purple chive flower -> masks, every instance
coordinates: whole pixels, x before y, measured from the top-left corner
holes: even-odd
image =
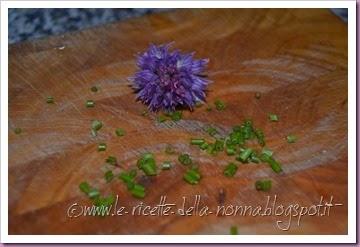
[[[133,86],[137,92],[137,99],[147,105],[151,111],[163,110],[169,112],[174,111],[177,107],[193,109],[197,101],[203,102],[206,96],[205,91],[209,82],[204,75],[204,71],[210,59],[193,59],[194,53],[181,53],[177,50],[173,51],[169,51],[170,43],[163,45],[150,45],[149,49],[143,53],[138,55],[138,60],[137,62],[138,70],[130,80],[133,84]]]

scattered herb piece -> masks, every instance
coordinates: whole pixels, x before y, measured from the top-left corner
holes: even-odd
[[[255,131],[254,132],[257,139],[259,145],[261,146],[265,146],[265,142],[264,138],[265,138],[263,131],[260,129],[255,129]]]
[[[223,111],[226,107],[225,103],[222,101],[218,99],[214,101],[214,103],[217,110],[219,111]]]
[[[169,114],[170,118],[174,121],[177,121],[181,120],[182,116],[182,112],[180,111],[175,111]]]
[[[101,121],[97,120],[93,120],[91,124],[91,132],[93,136],[96,136],[98,131],[101,129],[103,125]]]
[[[251,156],[250,154],[249,160],[254,163],[260,163],[260,161],[261,161],[256,152],[252,152]]]
[[[238,228],[236,226],[232,226],[230,229],[230,234],[233,235],[238,235]]]
[[[106,182],[110,182],[114,177],[114,175],[112,171],[110,170],[106,172],[105,171],[104,177],[106,181]]]
[[[161,164],[161,169],[163,170],[167,170],[171,169],[172,165],[169,161],[166,161]]]
[[[248,159],[253,152],[254,151],[250,148],[247,148],[241,152],[237,158],[237,160],[238,160],[244,163],[248,161]]]
[[[199,170],[194,169],[190,169],[184,174],[183,178],[186,182],[193,185],[198,184],[201,178],[201,176],[199,172],[197,171]]]
[[[138,160],[137,164],[139,169],[140,169],[148,176],[153,176],[157,174],[157,168],[155,160],[153,154],[149,153],[146,153],[142,155],[142,157]]]
[[[162,123],[166,121],[167,120],[166,116],[162,115],[161,115],[157,117],[157,121],[160,123]]]
[[[190,142],[192,145],[201,145],[205,143],[205,140],[201,138],[192,138]]]
[[[266,154],[266,155],[271,157],[273,155],[273,151],[272,151],[269,149],[265,147],[265,148],[262,149],[262,154]]]
[[[91,108],[95,106],[95,102],[92,100],[87,100],[86,102],[86,106],[87,108]]]
[[[188,166],[186,165],[190,165],[192,164],[192,160],[189,155],[190,154],[180,154],[178,157],[178,161],[182,164]]]
[[[216,136],[214,135],[218,134],[218,132],[216,128],[209,126],[210,127],[206,127],[205,131],[211,136]]]
[[[105,162],[111,165],[117,165],[117,161],[116,157],[112,156],[108,156],[108,159],[107,157],[105,161],[107,161]]]
[[[46,103],[51,104],[55,103],[54,102],[54,98],[52,96],[48,96],[46,100]]]
[[[280,164],[281,163],[279,163],[275,160],[274,160],[272,156],[267,155],[266,153],[262,153],[262,156],[261,154],[260,159],[264,162],[268,163],[271,167],[274,172],[278,173],[282,172],[282,168]]]
[[[17,134],[21,134],[22,133],[22,129],[18,127],[14,129],[14,133]]]
[[[272,185],[272,181],[270,180],[259,180],[255,182],[255,186],[256,190],[261,191],[269,191],[271,189]]]
[[[230,163],[225,167],[224,172],[223,172],[225,176],[229,177],[233,177],[235,174],[238,168],[239,167],[235,164],[231,162],[232,163]]]
[[[91,188],[89,192],[88,193],[89,198],[93,199],[99,196],[100,194],[99,190],[95,189],[96,188]]]
[[[295,143],[297,141],[297,137],[295,135],[291,134],[286,137],[288,143]]]
[[[262,98],[261,97],[261,93],[260,92],[256,92],[255,94],[255,98],[258,99]]]
[[[97,92],[98,91],[98,87],[96,86],[92,86],[91,89],[92,92]]]
[[[90,189],[90,185],[86,182],[81,182],[79,186],[80,190],[86,194],[87,194],[89,193],[91,188]]]
[[[135,178],[137,175],[137,170],[135,169],[131,169],[129,173],[129,175],[131,178]]]
[[[202,150],[206,150],[208,148],[209,144],[205,142],[204,143],[200,145],[200,149]]]
[[[227,147],[226,150],[227,155],[230,156],[237,154],[236,153],[236,149],[233,147]]]
[[[125,130],[124,130],[121,128],[117,128],[115,131],[116,135],[119,137],[126,135],[125,134]]]
[[[130,191],[133,196],[137,198],[144,198],[145,196],[145,189],[142,185],[138,184],[134,184],[133,188]]]
[[[273,122],[277,122],[279,119],[277,115],[275,114],[270,113],[269,116],[269,120]]]
[[[101,151],[106,151],[107,147],[106,143],[99,143],[98,145],[98,149],[99,153]]]

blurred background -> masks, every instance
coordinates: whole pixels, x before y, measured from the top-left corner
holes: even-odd
[[[100,25],[117,21],[125,20],[129,18],[136,17],[152,13],[164,11],[171,11],[171,9],[147,9],[142,9],[9,9],[8,17],[9,29],[8,40],[9,44],[46,37],[50,35],[58,35],[67,32],[75,31]],[[330,9],[333,13],[339,16],[342,20],[347,21],[347,9]]]

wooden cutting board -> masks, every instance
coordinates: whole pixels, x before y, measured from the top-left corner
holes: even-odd
[[[9,46],[9,234],[228,234],[231,226],[237,226],[240,234],[347,234],[347,178],[348,174],[347,139],[347,25],[327,9],[187,9],[152,15],[78,32]],[[136,69],[134,54],[145,50],[150,43],[160,44],[173,41],[173,47],[186,52],[196,51],[196,58],[211,58],[207,76],[213,81],[209,88],[207,100],[210,105],[218,98],[227,103],[227,110],[207,112],[205,105],[192,112],[184,112],[182,121],[157,123],[154,114],[141,116],[145,106],[135,100],[135,96],[127,81]],[[200,206],[208,206],[213,209],[219,204],[219,190],[225,190],[224,205],[266,206],[267,196],[277,196],[277,204],[308,206],[318,203],[321,197],[344,205],[332,208],[329,216],[303,216],[299,227],[295,216],[288,231],[280,230],[276,220],[288,220],[286,216],[183,216],[177,215],[163,216],[67,217],[67,210],[71,204],[91,205],[91,201],[77,188],[82,181],[87,181],[106,195],[113,193],[119,195],[119,206],[130,208],[142,202],[153,206],[158,204],[162,195],[167,196],[167,203],[175,203],[181,208],[183,197],[187,197],[187,203],[193,202],[195,194],[201,196]],[[284,172],[276,175],[266,164],[241,165],[234,179],[222,176],[224,166],[235,158],[220,154],[213,157],[188,144],[191,137],[208,137],[203,128],[209,124],[218,127],[221,133],[227,133],[233,125],[241,123],[246,118],[251,118],[256,126],[264,130],[268,147],[274,151],[274,156],[282,163]],[[143,151],[153,151],[159,163],[168,159],[176,164],[170,171],[164,171],[152,179],[142,179],[148,193],[144,200],[135,199],[128,192],[122,182],[117,179],[108,184],[104,180],[104,159],[110,155],[116,155],[123,170],[134,166]],[[203,177],[199,185],[193,187],[182,180],[185,167],[176,162],[178,154],[187,151],[199,165]],[[273,179],[272,192],[256,192],[253,182],[263,178]],[[91,119],[99,119],[105,124],[95,139],[90,134]],[[291,133],[298,136],[297,143],[289,144],[284,138]],[[115,136],[114,129],[122,127],[128,133],[122,138]],[[268,122],[269,112],[278,114],[280,121],[276,123]],[[172,144],[177,153],[169,156],[164,151],[167,144]],[[106,152],[96,152],[99,141],[108,143]],[[95,108],[86,108],[84,102],[90,98],[96,102]],[[54,96],[55,104],[46,104],[46,96]],[[13,132],[16,126],[24,129],[20,135]],[[96,94],[89,90],[96,84],[100,89]],[[257,91],[263,96],[258,100],[253,96]]]

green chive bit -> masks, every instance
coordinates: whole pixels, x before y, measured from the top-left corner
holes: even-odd
[[[225,167],[224,171],[224,175],[228,177],[233,177],[235,174],[238,168],[239,167],[235,164],[231,162],[232,163],[230,163]]]
[[[94,203],[95,206],[100,207],[107,207],[111,205],[115,202],[115,197],[112,195],[107,196],[109,197],[99,197],[95,198]],[[101,214],[103,217],[106,213],[105,210],[101,212],[98,213]]]
[[[224,146],[225,142],[223,139],[217,139],[214,144],[214,147],[215,151],[219,152],[224,150]]]
[[[137,198],[144,198],[145,196],[145,189],[142,185],[138,184],[135,184],[131,190],[130,190],[132,195]]]
[[[262,98],[261,97],[261,93],[260,92],[256,92],[255,94],[255,98],[258,99]]]
[[[256,163],[260,163],[260,161],[261,161],[256,152],[254,152],[250,155],[249,159],[251,162]]]
[[[256,190],[261,191],[269,191],[271,189],[272,185],[272,181],[270,180],[259,180],[255,182],[255,186]]]
[[[232,156],[236,154],[236,152],[235,148],[231,147],[227,147],[226,150],[226,152],[228,156]]]
[[[117,164],[117,160],[116,157],[112,156],[108,156],[108,159],[107,157],[105,161],[107,161],[105,162],[111,165],[116,165]]]
[[[277,122],[279,119],[277,115],[275,114],[270,113],[269,116],[269,120],[273,122]]]
[[[100,130],[101,129],[103,125],[101,121],[97,120],[93,120],[91,126],[92,129],[96,131]]]
[[[190,165],[192,164],[192,160],[189,155],[190,154],[180,154],[178,157],[178,161],[182,164],[188,166],[186,165]]]
[[[128,183],[133,182],[134,177],[130,176],[130,174],[126,172],[121,172],[118,177],[118,178],[124,182],[124,183]]]
[[[137,174],[137,170],[136,169],[132,169],[131,171],[130,169],[129,175],[130,177],[135,178]]]
[[[93,199],[99,196],[100,194],[100,193],[97,189],[93,188],[92,187],[88,193],[89,198]]]
[[[104,177],[107,183],[108,182],[109,183],[114,177],[114,175],[112,171],[110,170],[106,172],[105,171]]]
[[[99,143],[98,145],[98,149],[99,153],[101,151],[106,151],[107,147],[106,143]]]
[[[271,157],[273,155],[273,151],[272,151],[269,149],[265,147],[265,148],[262,149],[262,154],[264,154]]]
[[[201,145],[205,143],[205,140],[201,138],[192,138],[190,142],[192,145]]]
[[[85,105],[86,105],[87,108],[91,108],[95,106],[95,102],[92,100],[87,100]]]
[[[55,103],[54,102],[54,98],[52,96],[48,96],[46,100],[46,103],[51,104]]]
[[[146,153],[142,155],[142,157],[138,160],[137,164],[138,168],[142,170],[147,176],[153,176],[157,174],[157,168],[155,160],[153,154],[149,153]]]
[[[21,134],[22,133],[22,129],[18,127],[14,129],[14,133],[17,134]]]
[[[190,169],[184,174],[183,178],[186,182],[193,185],[198,184],[201,178],[201,176],[199,172],[195,169]]]
[[[172,165],[169,161],[166,161],[161,164],[161,169],[163,170],[167,170],[171,169]]]
[[[167,120],[166,116],[162,115],[161,115],[157,117],[157,121],[160,123],[162,123],[166,121]]]
[[[216,155],[217,153],[216,149],[215,148],[215,144],[211,143],[210,143],[207,148],[207,150],[206,150],[208,154],[212,155]]]
[[[253,139],[255,136],[252,120],[248,119],[247,121],[246,119],[241,127],[241,132],[244,139],[247,140]]]
[[[218,132],[216,128],[210,126],[205,129],[207,133],[211,136],[213,136],[217,134],[218,134]]]
[[[257,139],[259,145],[261,146],[265,146],[265,137],[263,131],[260,129],[255,129],[255,131],[254,132]]]
[[[230,230],[230,234],[233,235],[238,235],[238,228],[235,226],[231,226]]]
[[[165,153],[171,155],[169,154],[174,154],[175,152],[174,148],[170,145],[167,145],[165,149]]]
[[[97,86],[93,86],[89,89],[93,92],[97,92],[98,91],[98,87]]]
[[[89,184],[88,183],[84,181],[85,182],[80,183],[79,188],[80,190],[86,194],[87,194],[89,193],[91,189]]]
[[[117,128],[115,131],[116,135],[119,137],[126,135],[125,134],[125,130],[121,129],[122,128]]]
[[[297,141],[297,137],[295,135],[291,134],[292,135],[288,135],[286,138],[288,143],[295,143]]]
[[[278,173],[282,172],[282,168],[280,164],[281,163],[279,163],[270,156],[264,153],[262,153],[262,156],[261,154],[260,159],[264,162],[268,163],[271,167],[274,172]]]
[[[199,146],[201,150],[206,150],[208,148],[209,144],[205,142]]]
[[[247,162],[248,158],[249,158],[253,151],[251,148],[247,148],[241,152],[237,158],[237,160],[238,160],[244,163]]]
[[[170,118],[174,121],[178,121],[182,119],[182,112],[180,111],[176,111],[174,112],[173,112],[169,114]]]
[[[219,111],[223,111],[226,107],[225,103],[222,101],[218,99],[214,101],[214,103],[217,110]]]

